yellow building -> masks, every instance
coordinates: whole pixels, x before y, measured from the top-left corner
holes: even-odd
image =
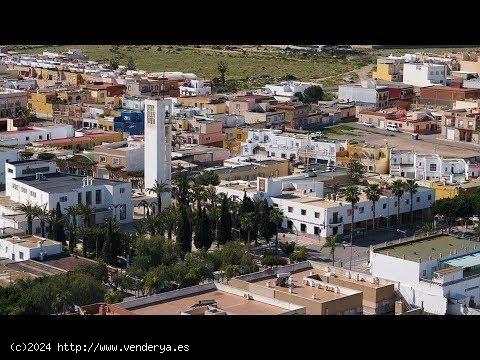
[[[224,99],[224,98],[214,95],[207,96],[201,96],[185,97],[181,97],[177,98],[177,102],[179,105],[191,107],[198,107],[202,109],[206,109],[208,114],[215,114],[228,113],[228,107]]]
[[[401,81],[403,76],[403,62],[395,59],[387,58],[378,58],[377,61],[377,70],[372,72],[372,78],[377,80],[392,81]]]
[[[350,161],[355,158],[358,157],[366,172],[382,174],[388,174],[389,172],[390,152],[388,146],[383,146],[371,145],[363,143],[347,143],[347,150],[338,152],[337,155],[337,164],[343,166],[347,166]]]
[[[56,95],[55,92],[34,92],[29,94],[28,105],[32,112],[34,112],[37,117],[44,118],[52,118],[53,116],[54,107],[53,106],[56,99]]]
[[[463,193],[471,192],[477,190],[480,186],[480,181],[470,181],[464,183],[453,185],[449,184],[445,184],[441,182],[426,182],[425,184],[426,186],[435,190],[435,200],[446,198],[452,198]]]
[[[232,155],[241,155],[241,143],[246,142],[248,135],[248,130],[245,128],[235,127],[233,128],[225,128],[223,131],[225,136],[223,142],[223,148],[230,150]]]
[[[280,177],[289,175],[291,173],[290,168],[290,161],[286,159],[257,158],[253,157],[249,158],[240,157],[238,158],[232,158],[224,161],[224,166],[211,168],[209,169],[218,175],[220,180],[230,181],[241,180],[248,181],[255,180],[259,177]]]

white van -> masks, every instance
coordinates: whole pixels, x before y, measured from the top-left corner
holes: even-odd
[[[399,130],[396,124],[389,124],[388,126],[387,124],[386,130],[394,132],[399,132]]]

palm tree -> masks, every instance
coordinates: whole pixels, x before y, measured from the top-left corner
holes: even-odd
[[[48,229],[48,238],[53,239],[51,240],[59,241],[57,237],[58,237],[58,230],[62,225],[64,221],[64,219],[63,218],[58,216],[58,214],[56,210],[49,210],[47,220],[49,224]]]
[[[77,206],[69,206],[67,209],[67,214],[71,220],[72,221],[65,224],[67,225],[67,229],[69,233],[69,253],[72,255],[76,245],[77,225],[77,216],[80,215],[80,208]]]
[[[167,233],[167,237],[170,241],[172,239],[172,235],[177,225],[179,214],[178,208],[172,204],[172,205],[169,206],[161,213],[160,218],[162,226],[162,227]]]
[[[397,199],[397,220],[401,225],[400,208],[400,200],[404,193],[405,187],[405,183],[401,180],[396,180],[391,183],[389,187],[389,188],[396,197]]]
[[[325,248],[330,248],[330,253],[332,256],[332,264],[334,267],[335,263],[334,256],[336,247],[341,246],[338,242],[337,244],[337,236],[328,236],[326,239],[325,243],[322,247],[322,249]]]
[[[36,217],[40,220],[41,232],[41,236],[44,237],[45,237],[45,222],[47,221],[49,214],[49,213],[46,209],[46,203],[43,207],[37,206]]]
[[[253,212],[249,212],[242,214],[242,215],[240,219],[240,228],[246,232],[247,232],[247,238],[248,242],[247,245],[250,245],[250,234],[253,229],[254,229],[255,223],[255,213]]]
[[[96,213],[94,206],[81,204],[79,206],[79,213],[83,218],[83,223],[85,227],[91,227],[91,220],[92,216]]]
[[[158,213],[161,213],[162,207],[162,201],[161,196],[162,198],[163,193],[168,193],[172,192],[170,187],[167,183],[163,182],[159,182],[156,180],[153,186],[153,187],[146,189],[150,193],[155,193],[156,197],[157,197]]]
[[[410,193],[410,213],[411,223],[413,223],[413,197],[416,192],[417,194],[418,188],[418,184],[414,181],[416,180],[408,179],[404,184],[404,190]]]
[[[32,235],[33,231],[33,218],[37,216],[38,208],[34,205],[33,205],[29,202],[26,203],[28,204],[20,204],[15,207],[15,210],[19,211],[23,213],[24,213],[27,218],[27,235]]]
[[[211,208],[215,208],[216,205],[219,199],[219,197],[216,192],[215,188],[211,186],[208,186],[204,191],[203,195],[205,200],[211,204]]]
[[[283,211],[280,209],[276,207],[275,207],[269,211],[269,219],[275,226],[275,235],[276,249],[278,249],[278,232],[280,227],[281,227],[284,217]]]
[[[191,195],[194,201],[195,200],[197,203],[197,209],[200,209],[201,207],[201,203],[204,198],[204,187],[200,185],[194,184],[191,189]]]
[[[355,204],[359,202],[359,197],[360,193],[358,187],[354,185],[352,185],[347,187],[344,191],[344,195],[346,200],[351,203],[351,211],[350,244],[350,269],[351,271],[353,252],[353,236],[354,220],[354,216]]]
[[[150,215],[150,211],[149,207],[150,205],[147,200],[143,199],[145,200],[140,201],[138,205],[139,206],[143,207],[144,211],[143,216],[143,218]],[[148,212],[147,210],[148,208]]]
[[[381,193],[381,189],[379,184],[374,183],[372,184],[368,184],[364,191],[366,196],[368,200],[372,202],[372,208],[373,214],[372,227],[373,231],[375,229],[376,213],[376,204],[380,197]]]

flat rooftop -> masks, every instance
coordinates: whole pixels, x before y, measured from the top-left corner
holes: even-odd
[[[447,264],[453,267],[462,268],[467,268],[476,266],[480,265],[480,251],[477,253],[469,254],[460,256],[452,259],[447,260],[442,263]]]
[[[44,246],[48,246],[52,245],[59,244],[59,242],[51,240],[51,239],[39,237],[34,235],[30,235],[26,236],[18,237],[4,238],[3,240],[19,246],[26,247],[31,249],[39,247],[37,242],[41,241],[43,245]]]
[[[409,241],[402,243],[385,246],[374,250],[374,252],[382,254],[391,256],[399,258],[405,257],[405,260],[420,262],[428,261],[431,255],[432,259],[449,256],[457,251],[457,253],[464,253],[468,251],[473,251],[476,247],[480,252],[480,244],[477,242],[446,235],[441,235],[433,237],[419,240]]]
[[[34,176],[15,178],[15,180],[26,185],[31,186],[44,192],[51,193],[60,193],[69,192],[75,189],[83,188],[83,182],[84,176],[61,173],[57,172],[58,173],[51,173],[43,174],[45,179],[38,179]],[[93,178],[92,186],[107,185],[115,186],[124,182],[98,178]]]
[[[173,299],[158,303],[135,308],[128,308],[134,315],[178,315],[182,312],[189,310],[195,305],[202,301],[214,300],[216,302],[218,309],[226,311],[228,315],[279,315],[287,311],[283,308],[271,305],[254,300],[247,299],[242,296],[232,294],[219,290],[211,290],[204,292]]]
[[[313,294],[315,296],[315,300],[319,302],[324,302],[333,300],[341,298],[345,296],[345,294],[338,293],[306,285],[303,282],[303,278],[310,276],[311,269],[306,269],[308,270],[299,271],[291,273],[293,289],[292,287],[292,294],[305,298],[312,299]],[[274,281],[278,278],[275,274],[274,276],[266,277],[255,280],[250,282],[258,285],[262,285],[266,287],[266,281],[270,282],[270,288],[280,291],[285,292],[289,292],[289,288],[287,287],[276,286]]]

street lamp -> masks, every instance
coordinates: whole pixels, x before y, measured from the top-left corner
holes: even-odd
[[[109,208],[112,212],[113,216],[112,218],[116,219],[117,218],[116,215],[116,209],[122,205],[120,204],[110,204]]]

